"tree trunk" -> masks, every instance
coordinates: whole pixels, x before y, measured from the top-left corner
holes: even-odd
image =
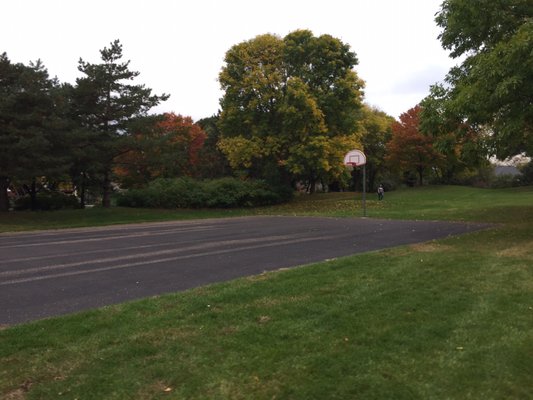
[[[85,208],[86,200],[86,177],[84,172],[81,173],[80,190],[80,206],[83,210]]]
[[[37,201],[36,182],[36,177],[32,178],[32,181],[30,189],[31,210],[34,211],[36,211],[38,207],[37,206]]]
[[[106,170],[104,174],[103,188],[103,192],[102,205],[105,208],[110,208],[111,204],[111,184],[109,176],[109,170]]]
[[[9,211],[9,199],[7,189],[8,191],[9,183],[9,179],[6,177],[0,177],[0,212],[5,212]]]
[[[422,168],[418,168],[419,178],[419,185],[422,186],[423,186],[423,173],[424,169]]]
[[[314,178],[310,178],[309,183],[309,194],[314,194],[316,190],[316,179]]]
[[[368,181],[368,190],[374,190],[375,186],[376,188],[377,186],[375,183],[375,179],[377,175],[377,172],[371,165],[369,169],[369,164],[366,165],[367,169],[366,173]]]

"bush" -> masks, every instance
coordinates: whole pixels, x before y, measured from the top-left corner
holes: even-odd
[[[197,207],[202,205],[204,201],[203,193],[198,182],[188,178],[181,178],[177,179],[158,179],[150,183],[149,186],[143,189],[131,189],[117,196],[117,205],[120,206],[150,208],[170,208]]]
[[[532,160],[521,168],[520,169],[522,174],[520,177],[520,183],[523,185],[532,185],[533,183],[533,160]]]
[[[47,211],[63,209],[73,209],[81,207],[78,200],[74,195],[67,195],[60,192],[39,192],[36,197],[36,209],[38,210]],[[27,210],[31,209],[31,197],[28,195],[16,199],[14,203],[14,210]]]
[[[496,176],[491,180],[490,185],[491,188],[508,188],[513,187],[520,186],[520,178],[519,176],[507,175],[498,175],[500,176]]]
[[[181,178],[177,179],[160,179],[156,180],[149,185],[147,189],[141,189],[139,192],[148,191],[149,199],[149,203],[141,207],[174,208],[194,208],[203,206],[205,202],[205,195],[200,182],[189,178]]]
[[[249,207],[274,204],[286,201],[292,196],[292,190],[288,188],[276,188],[268,186],[264,181],[244,180],[229,177],[214,180],[198,181],[189,178],[167,179],[158,179],[150,183],[147,188],[130,190],[118,196],[116,205],[128,207],[169,208],[194,208],[209,207],[216,208]]]

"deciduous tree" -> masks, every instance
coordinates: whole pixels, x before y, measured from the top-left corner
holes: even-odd
[[[371,189],[376,187],[376,180],[383,172],[385,168],[386,146],[392,135],[392,126],[395,121],[393,117],[378,109],[364,105],[362,112],[360,124],[362,128],[362,135],[361,140],[364,152],[366,156],[366,174],[368,181],[368,187]]]
[[[197,123],[203,130],[206,134],[206,139],[202,148],[200,151],[199,156],[200,161],[198,166],[199,172],[201,177],[211,179],[228,176],[232,173],[227,159],[218,146],[219,140],[221,136],[220,130],[218,125],[219,119],[218,114],[211,117],[200,119]]]
[[[357,58],[347,45],[328,35],[316,37],[308,30],[292,32],[284,38],[273,35],[262,35],[234,46],[226,54],[226,64],[219,77],[224,94],[221,103],[220,127],[222,134],[220,146],[233,168],[246,168],[248,173],[271,181],[286,183],[297,180],[306,180],[313,187],[317,180],[331,181],[342,172],[342,160],[345,153],[358,145],[357,122],[361,101],[363,84],[352,68],[357,64]]]
[[[463,57],[460,66],[451,69],[446,78],[448,85],[446,99],[450,104],[450,109],[462,120],[472,126],[484,125],[492,131],[492,152],[500,158],[506,158],[520,153],[533,154],[533,3],[529,0],[508,0],[496,1],[474,0],[445,0],[436,18],[437,24],[443,29],[440,38],[443,47],[451,52],[451,56],[455,58]]]
[[[401,172],[415,172],[418,177],[419,184],[422,185],[424,176],[428,169],[439,165],[441,157],[433,148],[433,141],[431,137],[423,134],[420,130],[419,116],[421,111],[421,106],[417,106],[400,115],[400,121],[392,124],[392,136],[387,145],[387,160],[390,164],[390,166]]]
[[[137,133],[132,136],[127,144],[128,151],[117,157],[115,170],[119,179],[128,187],[142,187],[157,178],[172,178],[184,176],[194,177],[198,175],[198,170],[200,162],[199,155],[206,138],[206,134],[199,125],[194,123],[190,117],[185,117],[171,113],[167,113],[152,119],[151,123],[144,123]]]
[[[445,183],[452,183],[462,173],[466,170],[478,168],[488,163],[489,150],[487,144],[489,137],[484,126],[472,125],[458,117],[450,108],[450,103],[446,101],[446,89],[441,85],[435,85],[431,87],[430,94],[421,102],[420,129],[424,134],[432,137],[434,141],[433,148],[443,156],[445,162],[441,163],[439,168],[441,181]]]

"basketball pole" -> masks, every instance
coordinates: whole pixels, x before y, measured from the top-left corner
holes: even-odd
[[[359,150],[355,149],[348,152],[344,157],[344,165],[348,166],[352,166],[352,171],[354,183],[354,190],[357,191],[357,185],[356,172],[355,167],[363,165],[363,191],[362,196],[363,216],[365,217],[367,216],[366,207],[366,157],[364,153]]]
[[[363,208],[363,216],[365,217],[367,216],[366,207],[366,164],[363,164],[363,192],[362,196]]]

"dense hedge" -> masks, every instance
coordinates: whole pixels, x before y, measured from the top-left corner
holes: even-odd
[[[292,190],[284,188],[274,188],[267,185],[264,181],[252,180],[242,180],[235,178],[224,178],[213,180],[200,181],[187,178],[180,178],[176,179],[157,179],[144,189],[132,189],[118,195],[117,200],[117,206],[134,207],[159,208],[217,208],[248,207],[274,204],[289,200],[292,195]]]

